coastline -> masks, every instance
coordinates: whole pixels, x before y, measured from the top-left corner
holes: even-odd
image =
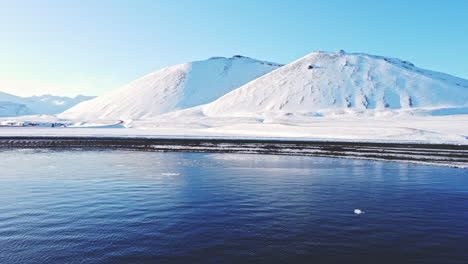
[[[30,136],[2,136],[0,140],[0,150],[11,149],[44,149],[67,150],[125,150],[171,152],[231,153],[285,155],[312,156],[392,161],[461,168],[468,168],[468,145],[419,143],[371,142],[296,140],[254,139],[208,138],[153,138],[131,137],[94,137]]]

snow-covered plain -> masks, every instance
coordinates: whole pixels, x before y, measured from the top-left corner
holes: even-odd
[[[240,138],[297,139],[334,141],[379,142],[402,142],[468,144],[468,115],[432,116],[396,115],[392,117],[365,117],[361,116],[319,117],[281,117],[271,118],[235,117],[188,117],[182,118],[162,117],[151,119],[120,122],[116,120],[99,120],[73,123],[73,121],[59,119],[52,116],[41,116],[41,124],[64,124],[68,127],[4,127],[0,128],[0,136],[83,136],[150,137],[227,138]],[[0,119],[0,125],[15,122],[23,123],[32,120],[38,123],[38,117],[32,116],[14,119]]]

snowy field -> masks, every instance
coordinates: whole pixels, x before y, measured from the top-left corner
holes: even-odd
[[[332,117],[272,117],[268,118],[214,117],[197,116],[175,117],[171,114],[157,118],[131,121],[106,120],[92,121],[74,121],[59,119],[53,116],[37,116],[21,117],[13,119],[0,119],[0,125],[11,125],[6,127],[0,127],[0,136],[62,136],[145,137],[184,137],[207,138],[253,138],[317,140],[334,141],[377,142],[404,142],[427,143],[468,144],[468,115],[434,116],[409,116],[373,117],[353,116],[349,115]],[[33,121],[40,125],[33,127],[16,127],[12,125],[23,125]],[[50,127],[53,123],[55,127]]]

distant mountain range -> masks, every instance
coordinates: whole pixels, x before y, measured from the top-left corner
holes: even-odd
[[[0,117],[10,117],[27,115],[38,114],[42,114],[51,115],[60,113],[73,106],[87,100],[93,99],[95,97],[86,96],[64,97],[49,95],[26,97],[21,97],[6,93],[0,91]]]

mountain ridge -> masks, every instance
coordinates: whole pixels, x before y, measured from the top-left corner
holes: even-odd
[[[52,115],[60,113],[73,106],[83,101],[95,98],[91,96],[78,95],[74,97],[56,96],[47,94],[45,95],[26,97],[22,97],[0,91],[0,116],[5,117],[38,114]]]

